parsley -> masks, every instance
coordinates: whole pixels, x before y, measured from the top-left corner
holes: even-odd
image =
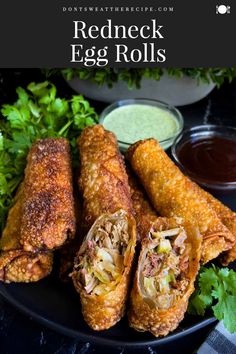
[[[215,317],[219,320],[223,320],[224,325],[230,333],[236,332],[236,272],[227,268],[219,268],[212,265],[210,268],[202,267],[198,276],[196,290],[191,296],[188,311],[190,314],[201,315],[203,316],[208,308],[211,308]]]
[[[80,95],[73,96],[68,100],[57,96],[57,88],[51,83],[46,81],[41,83],[30,83],[26,89],[19,87],[16,90],[18,98],[14,104],[4,104],[1,109],[0,124],[0,231],[4,227],[6,216],[9,209],[12,204],[15,191],[22,179],[26,162],[26,157],[32,144],[36,139],[48,137],[66,137],[71,143],[72,153],[75,157],[76,147],[76,139],[84,127],[91,125],[97,122],[97,114],[87,101]]]
[[[65,69],[43,69],[44,72],[48,77],[62,73],[67,80],[70,80],[74,77],[84,80],[88,80],[101,86],[106,84],[108,87],[112,87],[115,82],[121,81],[125,82],[130,89],[135,88],[140,88],[141,79],[144,77],[159,81],[162,75],[166,73],[170,76],[180,78],[184,75],[195,79],[199,82],[208,83],[212,81],[219,87],[226,81],[231,82],[236,76],[236,68],[160,68],[139,68],[137,69],[133,68],[129,69],[119,68],[67,68]]]

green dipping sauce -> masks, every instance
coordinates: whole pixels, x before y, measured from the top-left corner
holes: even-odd
[[[175,136],[180,131],[180,123],[172,113],[166,109],[144,104],[129,104],[116,108],[105,116],[102,124],[106,129],[111,131],[116,134],[119,144],[122,149],[126,149],[128,145],[140,140],[150,138],[156,138],[159,142]],[[165,149],[172,145],[173,140],[160,144]]]

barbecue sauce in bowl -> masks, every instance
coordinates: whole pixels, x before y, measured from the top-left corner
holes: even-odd
[[[192,140],[186,142],[178,151],[178,156],[180,161],[190,173],[205,180],[215,182],[236,182],[236,141],[231,140],[215,136],[209,136],[208,138]]]
[[[175,159],[180,168],[193,180],[207,189],[219,191],[229,191],[236,190],[236,130],[231,135],[215,133],[206,134],[189,131],[188,135],[182,137],[176,144],[172,152]]]

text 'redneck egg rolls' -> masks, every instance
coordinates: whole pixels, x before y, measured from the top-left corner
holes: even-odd
[[[223,224],[227,227],[234,237],[234,242],[232,248],[222,254],[221,260],[223,265],[227,265],[231,262],[235,260],[236,260],[236,213],[231,210],[210,194],[198,186],[199,185],[194,184],[199,194],[206,200],[209,205],[216,213],[219,218]]]
[[[68,141],[62,138],[56,139],[49,138],[40,140],[33,144],[27,158],[27,166],[25,170],[25,177],[16,197],[16,201],[9,213],[6,226],[0,242],[1,251],[0,260],[0,270],[2,280],[9,281],[35,281],[45,276],[51,271],[52,261],[52,257],[51,252],[55,249],[64,244],[68,239],[73,238],[75,230],[75,221],[73,197],[71,163],[69,146]]]
[[[84,240],[75,260],[75,265],[72,277],[75,286],[80,295],[83,315],[89,326],[96,330],[106,329],[114,325],[124,314],[132,260],[134,255],[136,239],[136,224],[132,212],[132,206],[127,177],[123,160],[118,150],[117,142],[113,134],[104,130],[102,126],[97,125],[85,129],[78,140],[81,164],[81,172],[79,183],[84,201],[84,220],[90,229]]]
[[[183,222],[198,228],[203,238],[201,261],[205,263],[216,257],[221,253],[228,250],[232,247],[234,240],[232,233],[226,228],[218,217],[215,211],[209,206],[207,202],[195,189],[191,181],[184,175],[180,171],[162,149],[156,140],[152,139],[140,141],[131,146],[127,153],[127,157],[130,162],[133,169],[139,177],[149,196],[155,208],[162,216],[169,217],[177,216],[182,218]]]
[[[194,282],[198,271],[201,251],[201,237],[197,229],[193,228],[184,228],[181,224],[181,218],[166,218],[158,217],[154,210],[147,199],[145,193],[134,177],[129,174],[129,181],[137,225],[141,238],[141,249],[136,272],[130,298],[130,304],[128,314],[130,326],[139,331],[149,331],[157,337],[166,335],[175,329],[183,318],[188,306],[188,300],[194,289]]]

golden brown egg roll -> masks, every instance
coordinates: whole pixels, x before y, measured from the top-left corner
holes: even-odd
[[[132,290],[128,314],[130,326],[139,331],[149,331],[158,337],[166,335],[175,329],[183,318],[188,306],[188,300],[194,289],[194,283],[199,267],[201,244],[201,237],[197,229],[192,228],[187,230],[182,226],[180,218],[168,218],[158,217],[155,211],[148,200],[145,192],[135,177],[129,172],[129,182],[138,230],[142,241],[139,259]]]
[[[78,141],[81,163],[81,172],[79,183],[84,202],[84,222],[89,230],[76,257],[74,270],[72,276],[75,287],[80,294],[83,316],[88,325],[95,330],[108,329],[121,319],[124,314],[132,262],[134,254],[136,239],[136,224],[133,216],[132,207],[127,175],[125,169],[123,160],[119,152],[115,136],[99,125],[84,129]]]
[[[217,199],[207,192],[198,186],[199,185],[194,184],[199,194],[206,200],[209,205],[216,213],[219,218],[223,224],[227,227],[234,237],[234,242],[232,246],[232,248],[227,251],[222,253],[221,260],[221,261],[223,265],[227,265],[235,260],[236,260],[236,213],[222,203]]]
[[[126,168],[130,190],[132,203],[137,227],[137,241],[141,241],[143,239],[147,236],[152,223],[157,221],[158,216],[157,213],[149,201],[145,191],[141,185],[140,181],[138,179],[130,169],[131,168]]]
[[[15,203],[9,212],[5,229],[3,230],[3,234],[0,243],[0,280],[7,282],[28,282],[37,281],[47,276],[51,272],[52,268],[53,257],[51,253],[35,253],[24,251],[20,242],[20,229],[22,214],[22,203],[23,185],[22,183],[15,198]]]
[[[22,250],[12,250],[10,251],[2,252],[0,255],[0,280],[6,282],[35,282],[45,277],[51,273],[53,261],[53,257],[52,253],[45,253],[39,252],[35,254],[31,252],[27,252]]]
[[[62,138],[55,139],[51,138],[39,140],[31,147],[27,160],[28,162],[25,171],[23,199],[23,206],[20,235],[20,241],[25,251],[33,251],[52,250],[61,246],[67,241],[74,237],[75,229],[75,217],[73,195],[72,176],[71,161],[69,143],[66,139]]]
[[[0,265],[1,279],[7,281],[20,281],[25,282],[36,281],[44,277],[50,273],[52,268],[52,250],[60,246],[70,239],[74,237],[75,227],[75,219],[73,198],[71,165],[69,145],[66,139],[62,138],[57,139],[47,138],[35,142],[31,148],[27,158],[27,165],[23,182],[18,191],[16,198],[15,203],[9,213],[6,226],[0,241]]]
[[[203,238],[201,259],[204,264],[216,257],[221,253],[228,250],[232,247],[234,240],[234,236],[221,221],[214,210],[210,207],[205,199],[199,195],[191,182],[177,167],[166,154],[155,139],[147,139],[149,140],[140,141],[131,146],[128,150],[127,154],[127,158],[130,162],[133,169],[140,179],[152,203],[161,216],[170,217],[176,216],[182,218],[184,223],[198,228]]]

